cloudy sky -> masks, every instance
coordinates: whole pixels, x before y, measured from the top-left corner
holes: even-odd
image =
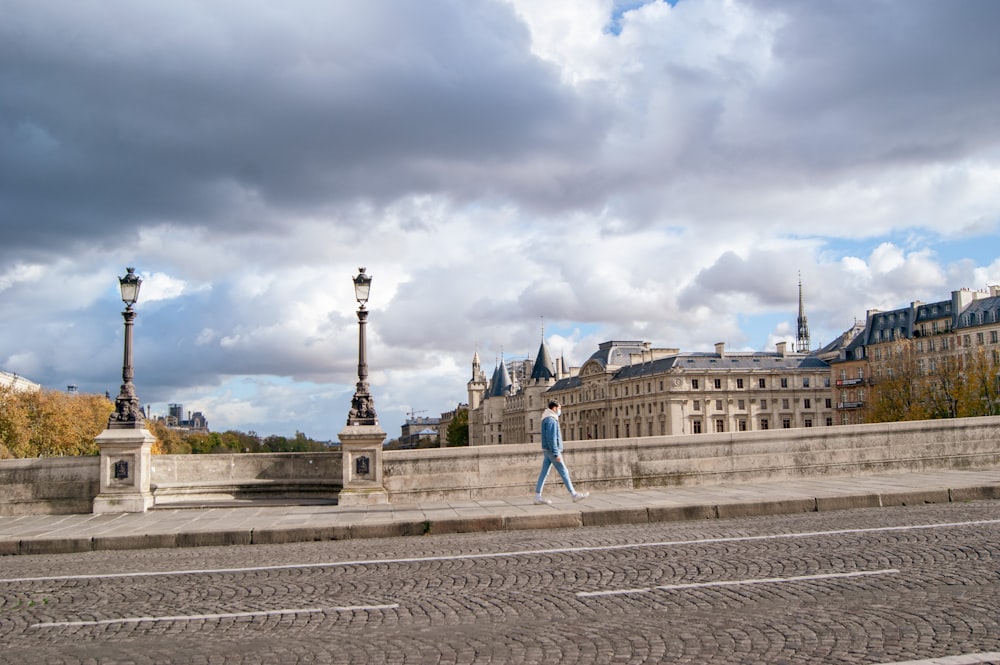
[[[794,335],[800,272],[814,346],[828,342],[871,309],[949,298],[951,290],[1000,284],[1000,3],[989,0],[780,1],[452,0],[362,2],[222,0],[0,0],[0,367],[53,388],[117,394],[121,379],[123,325],[117,279],[131,265],[143,278],[134,341],[137,394],[159,415],[173,402],[206,413],[211,428],[333,439],[345,424],[357,371],[357,319],[351,279],[363,265],[373,277],[368,351],[374,400],[384,429],[395,438],[408,412],[434,417],[464,401],[474,351],[490,374],[498,359],[534,357],[543,334],[553,353],[578,366],[606,339],[639,339],[694,352],[724,341],[731,350],[768,350]]]

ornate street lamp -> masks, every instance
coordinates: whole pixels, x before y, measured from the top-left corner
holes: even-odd
[[[359,304],[358,316],[359,326],[359,347],[358,380],[347,422],[347,426],[362,425],[378,425],[377,416],[369,389],[368,378],[368,369],[366,355],[366,337],[365,332],[368,313],[366,306],[369,296],[372,277],[366,274],[366,267],[360,267],[358,275],[353,279],[356,297]]]
[[[135,268],[128,266],[126,276],[119,278],[122,299],[126,306],[122,313],[125,326],[123,370],[123,383],[116,401],[116,410],[109,418],[108,429],[140,429],[144,427],[144,417],[132,381],[134,372],[132,361],[132,330],[136,313],[132,306],[137,302],[141,280],[135,273]]]

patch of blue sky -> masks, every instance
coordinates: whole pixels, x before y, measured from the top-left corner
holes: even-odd
[[[775,351],[774,344],[768,345],[773,335],[779,336],[785,339],[794,338],[796,326],[797,310],[787,312],[769,312],[750,315],[740,314],[738,318],[738,324],[745,337],[742,343],[736,340],[719,340],[726,342],[727,349],[735,351]]]
[[[970,259],[980,266],[988,266],[1000,257],[1000,236],[995,235],[988,237],[962,237],[942,239],[934,248],[943,263],[948,264],[964,259]]]
[[[628,12],[648,4],[657,0],[615,0],[611,15],[609,22],[604,28],[604,32],[610,34],[619,35],[622,28],[622,17]],[[676,6],[679,0],[658,0],[672,6]]]
[[[597,334],[601,329],[601,325],[594,323],[569,322],[561,324],[557,323],[547,323],[545,326],[545,334],[546,338],[555,335],[568,339],[578,339],[588,337]]]
[[[844,257],[851,256],[867,261],[874,250],[882,244],[889,243],[908,253],[930,250],[937,259],[944,267],[962,260],[970,260],[980,266],[989,265],[999,258],[1000,235],[942,237],[935,234],[911,234],[903,235],[895,234],[859,239],[839,238],[826,240],[821,253],[831,261],[837,261]]]
[[[844,257],[856,257],[866,261],[876,248],[887,242],[905,249],[908,243],[905,238],[893,236],[879,236],[875,237],[853,238],[824,238],[822,248],[820,252],[828,262],[835,262]]]

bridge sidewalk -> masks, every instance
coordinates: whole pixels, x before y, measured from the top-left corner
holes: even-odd
[[[597,492],[585,501],[573,504],[559,483],[548,489],[553,505],[534,505],[532,496],[359,507],[328,505],[292,505],[228,504],[219,507],[161,508],[145,513],[92,515],[86,514],[0,517],[0,555],[63,553],[113,549],[134,549],[242,544],[271,544],[306,541],[588,526],[771,515],[844,509],[1000,499],[1000,469],[959,471],[942,471],[843,478],[813,478],[778,482]]]

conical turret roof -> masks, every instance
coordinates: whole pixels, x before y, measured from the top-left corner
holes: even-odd
[[[510,376],[504,363],[499,363],[493,374],[489,392],[490,397],[504,396],[508,393],[511,386]]]
[[[545,381],[556,378],[554,364],[549,355],[547,348],[543,339],[540,346],[533,368],[531,376],[532,380],[540,380]]]

